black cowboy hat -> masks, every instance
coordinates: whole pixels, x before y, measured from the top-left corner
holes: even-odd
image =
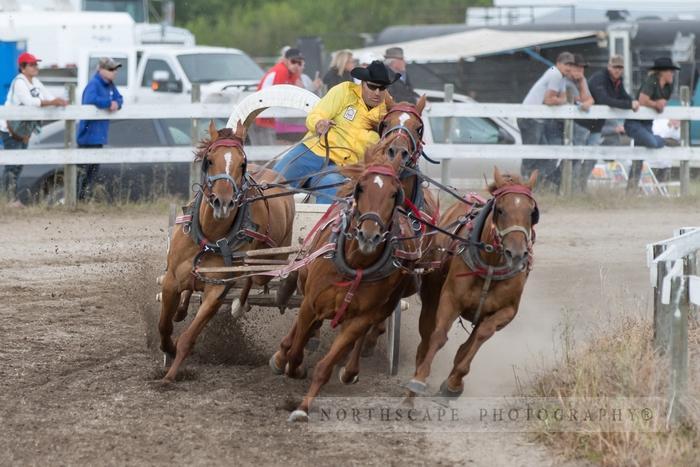
[[[375,60],[366,67],[367,68],[359,67],[353,68],[351,72],[351,76],[362,81],[367,81],[382,85],[389,85],[398,80],[402,75],[392,71],[379,60]]]
[[[680,67],[674,64],[670,58],[666,57],[662,57],[654,60],[654,64],[651,68],[651,70],[680,70]]]

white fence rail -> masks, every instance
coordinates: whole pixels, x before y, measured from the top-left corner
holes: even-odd
[[[651,120],[658,118],[665,118],[683,120],[700,120],[700,107],[667,107],[662,114],[647,108],[643,108],[636,112],[611,108],[607,106],[593,105],[587,113],[572,105],[554,106],[492,103],[447,103],[435,102],[428,105],[424,115],[431,117],[462,117],[580,119],[628,119]],[[25,120],[139,119],[160,118],[228,118],[232,112],[234,105],[198,103],[198,104],[151,105],[142,104],[128,105],[117,112],[111,112],[91,106],[71,105],[64,107],[8,107],[0,106],[0,119]],[[303,111],[292,109],[274,109],[271,113],[278,117],[303,116]]]
[[[700,227],[685,227],[674,232],[674,237],[647,246],[647,261],[650,272],[651,283],[654,288],[654,343],[660,354],[669,355],[671,372],[669,411],[669,423],[676,424],[682,421],[684,409],[683,405],[688,379],[688,325],[689,317],[700,304],[700,279],[697,275],[697,261],[700,250]]]
[[[475,144],[430,144],[425,147],[425,151],[431,158],[440,160],[471,159],[511,159],[515,158],[576,160],[585,159],[600,159],[623,160],[643,159],[648,161],[675,160],[700,161],[700,147],[688,147],[666,148],[654,150],[621,146],[527,146]],[[130,148],[80,149],[76,148],[60,149],[5,150],[0,155],[0,165],[82,164],[89,163],[146,163],[189,162],[193,161],[193,147],[139,147]],[[245,151],[251,161],[267,161],[284,150],[284,146],[248,146]]]

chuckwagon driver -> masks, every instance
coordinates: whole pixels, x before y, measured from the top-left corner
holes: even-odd
[[[355,67],[350,74],[361,83],[344,82],[335,86],[319,101],[306,118],[306,126],[309,131],[304,138],[304,142],[294,147],[273,168],[288,180],[298,180],[291,185],[299,187],[302,182],[307,187],[328,185],[344,181],[344,177],[336,172],[311,177],[306,183],[300,179],[323,170],[326,158],[328,154],[327,170],[339,166],[361,162],[368,147],[380,140],[376,129],[387,112],[385,101],[388,86],[400,78],[400,74],[393,72],[380,61],[373,61],[368,67]],[[338,187],[329,187],[317,191],[317,203],[328,204],[332,202],[331,196],[335,195]]]

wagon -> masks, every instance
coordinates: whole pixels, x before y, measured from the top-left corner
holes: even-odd
[[[251,251],[247,252],[242,265],[216,268],[216,272],[230,271],[245,274],[279,270],[295,258],[300,249],[301,243],[306,235],[326,211],[328,205],[304,202],[305,195],[296,195],[295,214],[293,229],[292,246]],[[268,108],[297,109],[307,113],[320,98],[310,92],[295,86],[279,85],[251,94],[235,106],[226,126],[235,127],[236,121],[241,121],[248,128],[256,117]],[[280,278],[275,278],[263,287],[253,285],[247,298],[245,307],[241,307],[239,298],[241,289],[238,283],[231,288],[224,300],[224,304],[229,306],[232,317],[236,319],[244,313],[251,313],[255,316],[255,307],[277,307],[277,294],[280,283]],[[401,312],[408,308],[408,303],[402,300],[387,324],[386,347],[389,375],[397,375],[398,369]],[[177,211],[176,207],[171,205],[168,233],[168,244],[174,230]],[[300,307],[303,297],[295,293],[288,300],[286,309],[294,309]],[[196,309],[201,303],[201,293],[194,292],[189,305]],[[284,254],[289,254],[288,260],[271,259],[270,256]],[[199,268],[201,273],[212,272],[205,268]]]

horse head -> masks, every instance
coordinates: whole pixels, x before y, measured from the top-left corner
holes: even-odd
[[[378,131],[382,140],[394,134],[400,135],[393,139],[386,151],[387,157],[392,160],[398,157],[404,166],[415,167],[422,151],[423,141],[423,121],[421,115],[426,103],[426,97],[424,94],[415,105],[405,102],[395,103],[388,97],[386,101],[387,113],[379,124]]]
[[[494,170],[494,182],[489,186],[489,190],[494,199],[492,213],[492,223],[497,242],[500,246],[509,268],[527,261],[531,251],[533,236],[532,229],[539,219],[539,211],[532,192],[536,182],[538,171],[534,170],[528,181],[523,183],[519,177],[501,173],[497,167]]]
[[[202,186],[207,201],[212,208],[215,219],[222,220],[228,217],[234,210],[243,194],[244,177],[246,172],[247,160],[243,147],[245,139],[245,128],[239,121],[235,131],[229,128],[217,129],[212,120],[209,126],[210,139],[201,142],[198,148],[197,159],[202,161]]]
[[[390,231],[395,209],[403,203],[403,189],[394,168],[388,164],[368,165],[356,181],[353,193],[354,202],[355,236],[358,242],[360,252],[365,255],[374,253],[378,247],[386,238]]]

